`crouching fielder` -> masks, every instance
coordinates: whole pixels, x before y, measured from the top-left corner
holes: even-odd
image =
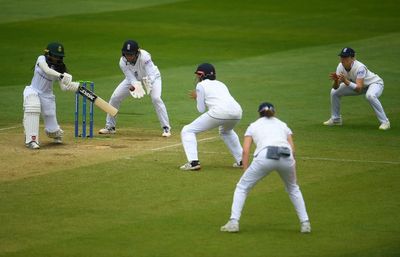
[[[25,87],[23,94],[23,107],[24,111],[23,124],[25,132],[25,145],[30,149],[40,149],[39,138],[39,118],[41,113],[45,126],[45,131],[48,137],[53,138],[55,143],[62,143],[63,130],[61,130],[56,117],[56,109],[55,96],[53,93],[53,85],[54,81],[58,81],[62,90],[76,91],[80,84],[72,81],[72,76],[66,72],[66,66],[63,61],[64,55],[64,48],[62,44],[55,42],[49,44],[45,50],[44,55],[40,55],[37,59],[34,69],[34,75],[30,85]]]
[[[294,146],[292,138],[292,132],[285,123],[274,117],[275,113],[274,105],[267,103],[262,103],[258,110],[260,118],[249,126],[245,133],[242,161],[245,172],[237,184],[234,194],[230,220],[225,225],[220,228],[221,231],[228,232],[239,232],[239,222],[247,195],[257,182],[275,170],[278,172],[285,185],[286,189],[293,204],[300,222],[300,230],[303,234],[311,232],[311,227],[302,194],[296,180],[296,174],[294,154]],[[253,141],[255,142],[256,146],[252,163],[249,166],[249,160],[250,148]]]

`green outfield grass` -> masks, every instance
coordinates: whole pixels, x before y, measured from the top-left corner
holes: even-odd
[[[400,175],[400,28],[399,5],[394,1],[365,1],[361,4],[353,0],[342,3],[335,1],[248,1],[241,3],[234,1],[123,1],[88,1],[80,8],[75,7],[80,1],[73,0],[61,5],[50,1],[33,2],[23,1],[2,1],[0,84],[0,137],[5,145],[17,130],[21,140],[6,149],[16,154],[13,160],[0,156],[2,174],[8,173],[11,162],[54,155],[54,161],[43,161],[43,172],[19,178],[17,169],[14,178],[0,180],[0,256],[15,257],[91,256],[174,257],[223,257],[227,256],[260,257],[316,256],[349,257],[394,257],[400,255],[399,189]],[[233,161],[216,130],[200,135],[199,153],[203,169],[199,173],[181,172],[178,167],[186,161],[179,135],[181,128],[198,116],[194,102],[187,98],[187,91],[193,89],[194,69],[203,60],[215,64],[219,79],[229,85],[231,92],[243,107],[244,115],[236,130],[241,137],[250,122],[257,118],[256,110],[259,103],[268,99],[276,105],[278,116],[292,128],[297,149],[298,177],[312,223],[313,233],[301,236],[294,210],[278,176],[274,174],[258,184],[250,194],[241,221],[241,233],[224,235],[218,228],[228,220],[234,187],[243,172],[230,167]],[[66,61],[74,78],[95,81],[97,93],[107,100],[118,83],[123,79],[118,67],[121,45],[126,38],[134,38],[151,53],[163,76],[163,95],[171,120],[173,136],[165,140],[139,141],[137,133],[160,136],[159,124],[149,98],[126,100],[121,107],[118,122],[119,134],[109,138],[98,138],[84,141],[72,139],[74,95],[56,88],[58,120],[66,133],[65,147],[41,150],[37,153],[25,150],[22,145],[22,90],[31,80],[33,63],[49,41],[58,40],[64,43],[66,50]],[[323,127],[322,122],[329,118],[329,72],[334,71],[338,62],[337,54],[344,45],[356,49],[358,58],[385,80],[385,88],[381,101],[393,127],[388,131],[378,131],[379,123],[364,97],[347,97],[342,100],[343,127]],[[98,162],[76,168],[67,167],[54,171],[54,166],[66,156],[65,149],[87,144],[89,152],[92,142],[109,142],[114,140],[119,142],[117,146],[133,150],[124,152],[117,160],[110,161],[100,152]],[[104,126],[105,114],[95,109],[95,130]],[[73,162],[83,161],[77,156]]]

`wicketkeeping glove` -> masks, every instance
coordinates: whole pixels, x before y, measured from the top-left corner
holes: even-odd
[[[147,77],[143,77],[142,79],[142,83],[144,86],[148,95],[149,95],[152,89],[152,85],[149,77],[145,76]]]
[[[142,98],[145,94],[145,92],[142,86],[141,82],[137,81],[132,85],[131,86],[129,90],[130,90],[130,94],[135,98]]]

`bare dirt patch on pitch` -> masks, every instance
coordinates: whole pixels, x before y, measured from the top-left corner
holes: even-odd
[[[41,148],[38,150],[33,150],[27,149],[24,144],[23,128],[18,128],[0,132],[0,150],[1,152],[0,181],[6,181],[20,179],[84,166],[121,159],[125,159],[129,157],[150,153],[153,149],[181,142],[179,136],[175,135],[169,138],[162,138],[159,131],[154,131],[135,129],[120,129],[117,134],[110,136],[95,135],[93,139],[85,138],[75,138],[72,133],[72,128],[64,127],[65,132],[63,144],[55,144],[43,133],[43,129],[41,126],[40,135]]]

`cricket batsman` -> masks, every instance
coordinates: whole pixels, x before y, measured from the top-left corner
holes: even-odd
[[[76,92],[79,87],[79,82],[72,82],[72,75],[67,73],[67,68],[63,60],[64,56],[64,46],[57,42],[52,42],[47,45],[44,54],[39,56],[34,67],[34,75],[30,85],[25,87],[23,94],[23,122],[25,137],[25,146],[30,149],[40,149],[39,136],[39,119],[42,114],[45,126],[45,132],[49,138],[53,138],[55,143],[59,144],[62,143],[63,131],[58,124],[56,116],[56,107],[55,96],[53,93],[53,83],[57,80],[62,91],[71,91]]]

